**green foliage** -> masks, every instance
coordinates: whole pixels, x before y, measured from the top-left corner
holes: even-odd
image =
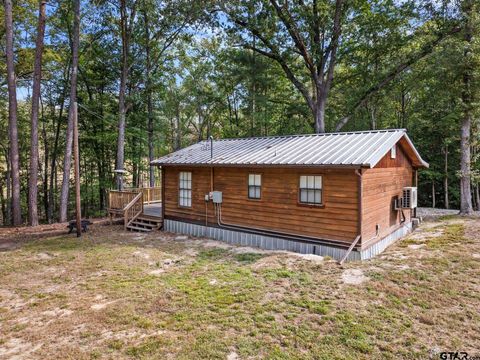
[[[152,155],[157,157],[211,136],[216,138],[277,135],[313,132],[312,114],[304,98],[288,78],[279,63],[253,50],[265,48],[264,39],[274,44],[308,92],[314,91],[305,65],[295,48],[287,29],[268,0],[225,1],[172,1],[142,0],[127,2],[128,11],[136,13],[131,28],[127,105],[125,162],[127,186],[148,185],[149,158],[148,118],[153,118]],[[475,190],[480,184],[480,144],[478,95],[479,87],[479,12],[474,10],[473,27],[474,39],[468,61],[464,59],[465,42],[462,31],[448,35],[420,59],[408,66],[354,111],[354,106],[365,92],[420,49],[434,41],[437,35],[463,23],[459,3],[377,0],[346,1],[341,40],[334,73],[334,84],[329,94],[325,116],[327,130],[331,131],[343,116],[352,115],[344,130],[363,130],[377,128],[407,128],[412,139],[422,155],[430,164],[430,170],[420,172],[420,205],[431,206],[435,196],[437,206],[445,206],[445,183],[448,187],[450,208],[459,206],[459,128],[464,110],[462,100],[462,72],[467,64],[475,69],[471,92],[473,96],[472,181]],[[119,11],[115,1],[82,2],[79,79],[78,92],[83,214],[89,217],[102,215],[106,206],[108,189],[112,188],[116,148],[118,113],[118,91],[121,63]],[[57,216],[59,191],[62,174],[66,127],[69,106],[72,18],[72,2],[54,1],[48,4],[47,32],[43,64],[40,124],[40,162],[39,205],[42,221],[53,221]],[[18,117],[23,209],[26,214],[29,138],[30,94],[38,2],[23,0],[15,3],[14,13],[19,109]],[[332,33],[334,1],[322,0],[314,13],[311,2],[289,2],[289,14],[312,54],[317,54],[312,23],[319,20],[327,36]],[[7,126],[8,120],[5,63],[0,62],[0,218],[5,225],[9,222],[7,157],[8,153]],[[265,38],[254,36],[236,23],[232,14],[238,19],[252,23]],[[3,21],[0,25],[0,43],[5,43]],[[148,97],[152,98],[152,110],[148,110]],[[155,181],[159,184],[159,173],[155,169]]]

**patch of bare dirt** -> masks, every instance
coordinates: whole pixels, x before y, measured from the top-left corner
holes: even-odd
[[[368,278],[364,273],[362,269],[347,269],[342,273],[341,277],[344,284],[353,285],[359,285],[369,280],[369,276]]]

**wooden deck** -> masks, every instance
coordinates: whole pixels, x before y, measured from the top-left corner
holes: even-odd
[[[154,217],[162,218],[162,203],[156,203],[154,204],[145,204],[143,208],[143,214]]]
[[[163,223],[162,212],[162,193],[160,188],[134,188],[122,191],[112,190],[109,193],[109,200],[108,213],[110,217],[110,223],[114,217],[120,216],[124,218],[124,222],[125,230],[139,231],[146,232],[160,229]]]

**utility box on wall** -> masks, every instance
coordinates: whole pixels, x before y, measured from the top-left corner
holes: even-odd
[[[212,198],[213,203],[220,204],[221,204],[223,200],[223,196],[221,191],[213,191]]]

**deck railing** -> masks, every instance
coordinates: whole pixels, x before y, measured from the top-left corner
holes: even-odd
[[[161,191],[161,187],[146,187],[144,188],[130,188],[126,189],[129,191],[142,192],[143,194],[143,198],[144,204],[149,204],[154,203],[161,202],[161,195],[162,197]]]
[[[116,211],[120,211],[124,209],[139,193],[138,191],[134,191],[126,190],[125,191],[111,190],[109,193],[109,202],[108,207],[110,212],[111,210]]]
[[[114,217],[119,216],[124,217],[124,222],[125,228],[133,222],[144,210],[144,204],[160,203],[162,200],[162,193],[160,187],[155,187],[153,188],[129,188],[121,191],[117,190],[113,190],[109,191],[108,200],[108,212],[110,219],[110,223],[112,223]]]
[[[144,193],[140,192],[128,203],[124,209],[124,226],[126,231],[128,229],[127,228],[139,215],[143,213],[143,205],[144,203],[143,198],[143,194]]]
[[[108,199],[109,199],[108,209],[111,211],[117,212],[124,209],[139,193],[143,193],[143,204],[147,204],[158,203],[162,201],[162,196],[161,187],[153,187],[151,188],[127,188],[121,191],[117,190],[110,190]]]

